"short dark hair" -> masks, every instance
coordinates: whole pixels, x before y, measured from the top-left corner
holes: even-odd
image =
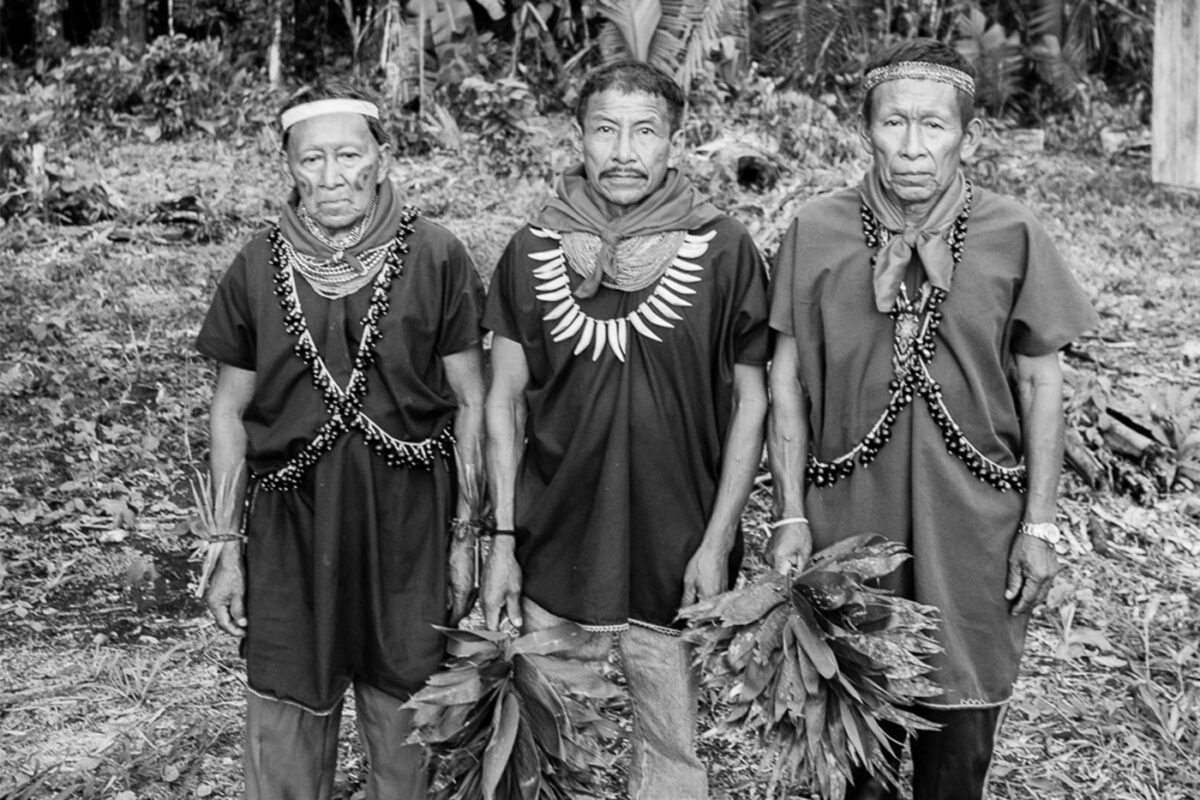
[[[951,46],[932,38],[915,38],[890,45],[875,53],[868,61],[863,72],[864,76],[874,69],[902,62],[923,62],[951,67],[965,73],[974,79],[976,75],[974,67],[969,60]],[[964,127],[975,117],[974,96],[956,88],[961,121]],[[869,125],[872,121],[874,89],[864,95],[862,103],[862,116]]]
[[[292,94],[279,110],[281,114],[289,109],[306,103],[328,99],[346,99],[363,100],[378,105],[378,100],[368,91],[350,82],[335,79],[327,82],[302,87]],[[366,117],[368,127],[375,141],[381,146],[390,144],[390,136],[380,120]],[[284,130],[282,134],[282,147],[286,151],[289,140],[289,130]]]
[[[612,89],[628,94],[640,92],[652,96],[664,98],[667,108],[670,132],[674,133],[680,128],[686,99],[684,92],[677,82],[663,71],[643,62],[632,60],[623,60],[609,64],[594,71],[589,75],[582,86],[576,107],[575,115],[580,127],[584,125],[590,99],[593,95]]]

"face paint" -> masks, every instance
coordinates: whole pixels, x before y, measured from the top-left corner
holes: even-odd
[[[366,214],[381,182],[387,175],[387,148],[379,145],[371,134],[366,118],[359,114],[339,113],[319,116],[298,123],[290,129],[287,155],[288,167],[306,210],[327,235],[335,239],[351,230]]]

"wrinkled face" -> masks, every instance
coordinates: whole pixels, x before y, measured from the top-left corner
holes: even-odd
[[[861,120],[860,133],[874,160],[873,166],[885,190],[894,202],[916,213],[927,212],[954,178],[963,157],[973,153],[981,136],[981,124],[976,118],[964,128],[961,121],[956,88],[951,85],[929,80],[902,79],[884,82],[874,89],[872,122]]]
[[[582,128],[576,125],[576,135],[582,151],[588,184],[610,205],[610,211],[618,215],[641,202],[661,186],[669,166],[679,151],[682,141],[682,132],[671,133],[667,103],[664,98],[640,92],[626,93],[613,88],[590,96]]]
[[[381,147],[372,136],[365,117],[351,112],[318,116],[298,123],[290,129],[286,156],[288,169],[297,187],[301,199],[309,213],[327,235],[336,237],[351,230],[365,215],[380,183],[386,178],[390,153],[387,146]]]

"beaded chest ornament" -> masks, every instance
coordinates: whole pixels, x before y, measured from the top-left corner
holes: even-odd
[[[329,418],[303,448],[277,469],[257,477],[261,488],[268,490],[287,490],[298,486],[304,475],[323,455],[331,451],[340,437],[352,430],[362,432],[366,443],[391,467],[431,469],[436,455],[449,459],[453,451],[454,437],[449,425],[437,435],[419,442],[403,441],[390,435],[365,413],[363,406],[366,393],[368,368],[377,360],[376,347],[382,335],[378,325],[389,311],[389,287],[403,272],[403,255],[408,252],[407,237],[413,232],[412,223],[419,214],[415,208],[405,206],[396,236],[388,246],[384,265],[374,280],[368,309],[361,322],[363,327],[350,378],[344,387],[337,382],[321,357],[300,304],[295,275],[297,271],[290,248],[278,226],[270,235],[275,288],[284,316],[284,329],[296,339],[294,352],[306,364],[316,387],[321,393]]]
[[[1001,491],[1025,491],[1026,466],[1006,467],[987,457],[968,440],[944,403],[941,386],[931,375],[929,367],[936,353],[937,331],[943,317],[940,307],[948,295],[946,290],[933,287],[925,280],[916,298],[909,298],[904,286],[890,315],[893,321],[892,365],[893,377],[889,383],[890,397],[884,410],[862,439],[848,452],[829,461],[819,460],[811,449],[808,455],[806,481],[820,488],[830,486],[853,473],[857,465],[868,467],[891,437],[892,428],[901,413],[918,396],[923,398],[949,452],[960,460],[975,477]],[[947,234],[954,266],[961,263],[972,204],[972,185],[968,180],[963,208]],[[873,250],[871,268],[875,266],[878,250],[891,235],[864,201],[860,209],[865,244]]]

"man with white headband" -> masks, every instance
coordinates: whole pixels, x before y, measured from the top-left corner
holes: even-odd
[[[421,747],[406,744],[412,716],[400,706],[439,666],[444,644],[434,624],[454,624],[469,609],[474,581],[474,524],[482,492],[482,287],[463,244],[402,202],[389,178],[390,146],[376,106],[346,86],[300,92],[281,113],[285,161],[294,185],[277,225],[251,239],[224,274],[197,340],[199,352],[219,362],[211,413],[213,483],[232,485],[241,529],[227,530],[205,599],[221,628],[240,638],[247,665],[246,798],[330,798],[336,766],[338,731],[344,693],[354,686],[358,728],[370,763],[367,798],[425,798],[428,770]]]
[[[907,545],[914,558],[884,582],[889,590],[940,609],[942,652],[930,658],[941,693],[916,710],[941,729],[920,733],[912,743],[914,799],[969,800],[983,797],[997,729],[1016,676],[1030,610],[1044,598],[1057,567],[1055,509],[1064,428],[1059,350],[1097,323],[1096,313],[1031,211],[969,182],[960,169],[961,159],[975,151],[983,131],[974,115],[972,67],[954,48],[922,38],[891,47],[871,59],[865,72],[860,134],[874,161],[860,185],[817,199],[800,210],[781,243],[772,287],[771,326],[778,332],[770,375],[772,403],[768,442],[777,499],[769,555],[780,571],[802,565],[815,550],[856,534],[875,531]],[[899,794],[878,776],[855,775],[847,798],[898,798]]]

